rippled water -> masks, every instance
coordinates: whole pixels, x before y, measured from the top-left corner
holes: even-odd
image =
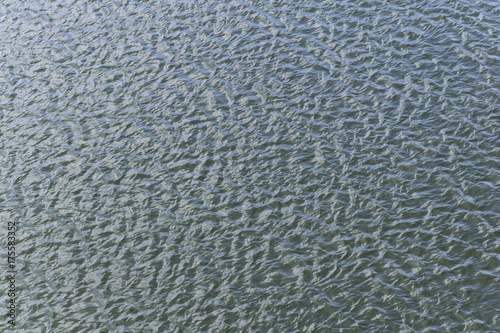
[[[20,292],[16,332],[500,332],[500,76],[500,4],[496,1],[329,1],[325,0],[143,1],[48,1],[6,0],[0,6],[0,218],[19,222],[18,285]],[[1,287],[2,306],[7,304],[5,288]],[[3,318],[0,330],[11,330]]]

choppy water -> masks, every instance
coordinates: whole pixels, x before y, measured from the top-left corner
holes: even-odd
[[[500,4],[496,1],[314,1],[310,0],[158,1],[6,1],[0,5],[0,216],[5,229],[7,219],[19,221],[18,286],[20,293],[16,332],[500,332],[500,76]],[[2,286],[2,307],[8,303]],[[0,330],[10,330],[4,318]]]

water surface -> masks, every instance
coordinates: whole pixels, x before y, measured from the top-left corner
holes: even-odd
[[[16,332],[500,332],[500,204],[500,118],[500,8],[497,1],[329,1],[325,0],[231,1],[61,1],[5,0],[0,6],[0,218],[19,221],[18,283],[20,294]],[[1,320],[1,331],[9,331],[6,320]]]

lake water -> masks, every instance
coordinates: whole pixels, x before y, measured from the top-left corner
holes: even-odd
[[[17,222],[17,332],[500,332],[500,6],[497,1],[441,0],[422,2],[390,0],[359,1],[295,0],[174,1],[6,0],[0,6],[0,218],[2,225],[2,244],[6,244],[7,220]],[[0,293],[3,308],[7,307],[6,282]],[[2,314],[1,332],[13,330]],[[7,247],[2,246],[2,268],[5,273]]]

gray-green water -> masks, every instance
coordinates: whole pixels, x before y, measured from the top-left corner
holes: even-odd
[[[496,1],[314,1],[310,0],[246,1],[82,1],[6,0],[0,6],[0,216],[5,244],[7,221],[18,221],[17,332],[500,332],[500,224],[500,4]],[[2,312],[0,331],[12,330]],[[0,293],[3,308],[7,307],[6,282]],[[2,270],[6,263],[6,246],[2,246]]]

